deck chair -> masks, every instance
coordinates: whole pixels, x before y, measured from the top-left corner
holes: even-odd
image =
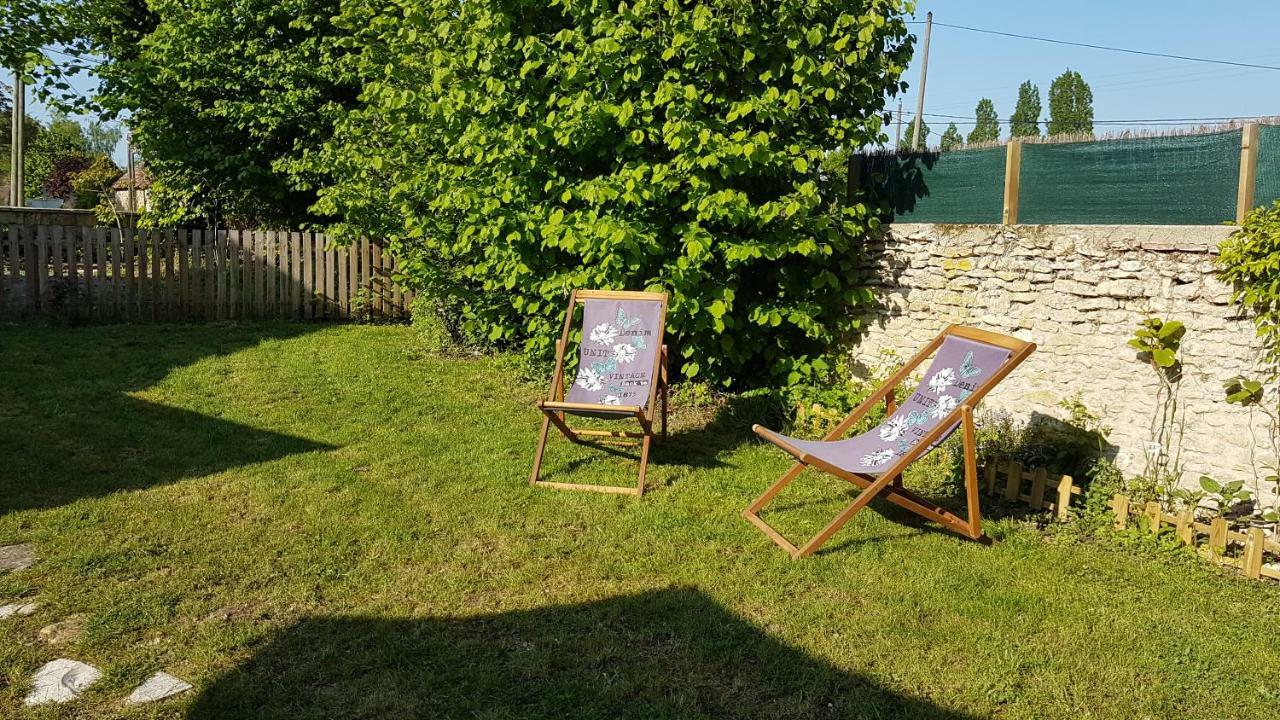
[[[660,434],[666,437],[668,388],[667,347],[663,344],[667,298],[665,293],[622,291],[576,290],[571,293],[562,333],[556,345],[556,361],[549,399],[537,403],[544,416],[529,485],[642,496],[644,489],[650,445],[654,437],[655,407],[661,401]],[[547,482],[539,479],[540,467],[551,424],[571,441],[581,443],[585,438],[634,446],[637,438],[641,449],[638,483],[633,487]],[[564,379],[565,359],[577,306],[583,304],[582,330],[576,375],[566,397]],[[641,431],[579,429],[568,426],[566,415],[619,420],[636,419]]]
[[[974,540],[987,541],[981,530],[973,410],[981,399],[1035,350],[1035,345],[1011,337],[966,326],[951,325],[896,372],[820,442],[790,438],[755,424],[752,429],[762,438],[792,455],[798,462],[744,510],[743,516],[796,559],[812,554],[877,495]],[[863,488],[855,500],[812,538],[797,547],[759,517],[761,510],[809,465]],[[901,473],[913,462],[929,453],[958,429],[962,430],[968,518],[964,519],[901,486]],[[886,420],[868,433],[840,440],[876,403],[886,403]],[[899,407],[895,389],[936,351],[936,356],[914,393]]]

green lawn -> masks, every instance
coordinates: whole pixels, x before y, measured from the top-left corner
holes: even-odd
[[[42,604],[35,616],[0,621],[0,717],[385,718],[844,718],[1275,718],[1280,712],[1280,588],[1230,577],[1196,564],[1146,558],[1095,545],[1052,542],[1014,520],[993,522],[994,547],[967,542],[877,504],[854,520],[817,556],[794,563],[738,514],[787,464],[782,454],[749,438],[750,408],[676,412],[671,438],[654,449],[650,493],[642,499],[530,488],[526,484],[539,418],[532,404],[542,388],[520,385],[501,359],[439,359],[416,352],[409,327],[268,325],[82,328],[0,327],[0,544],[34,542],[43,560],[25,572],[0,575],[0,603],[27,595]],[[72,705],[29,711],[21,706],[30,673],[55,656],[85,660],[105,670],[104,679]],[[547,451],[547,480],[632,483],[635,461],[558,441]],[[816,525],[844,499],[845,489],[813,476],[770,517],[795,534]],[[177,700],[129,711],[119,704],[135,684],[159,669],[189,679],[197,688]],[[87,617],[81,639],[54,649],[38,638],[39,628],[79,612]]]

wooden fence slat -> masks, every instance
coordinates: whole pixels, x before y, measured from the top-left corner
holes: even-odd
[[[1261,528],[1253,527],[1246,532],[1245,549],[1242,569],[1247,578],[1260,579],[1262,564],[1265,547],[1265,536]]]
[[[63,277],[62,247],[63,243],[63,228],[59,226],[51,226],[48,239],[49,281],[44,299],[46,303],[50,303],[53,289],[59,285]]]
[[[94,245],[95,267],[97,278],[96,311],[94,316],[98,319],[107,319],[114,316],[114,303],[110,296],[108,288],[108,267],[109,257],[107,249],[107,228],[103,227],[92,228],[92,241]]]
[[[351,245],[345,245],[335,249],[338,264],[337,283],[337,299],[338,303],[337,312],[338,317],[345,319],[350,318],[350,277]]]
[[[189,255],[190,251],[190,238],[187,229],[174,229],[173,233],[178,275],[177,274],[178,295],[177,300],[180,319],[191,319],[191,283]]]
[[[278,317],[279,307],[277,282],[278,276],[278,261],[277,232],[273,230],[267,232],[265,236],[266,258],[266,274],[265,279],[267,303],[267,317],[274,318]]]
[[[80,236],[81,254],[80,266],[83,277],[84,316],[88,319],[93,318],[95,305],[94,288],[93,233],[93,229],[87,226],[77,228]]]
[[[1161,509],[1159,503],[1155,501],[1148,501],[1145,507],[1143,515],[1148,519],[1148,529],[1153,535],[1159,533],[1161,522]]]
[[[228,289],[229,275],[227,268],[227,230],[214,230],[214,262],[213,266],[215,282],[215,312],[217,321],[227,318],[227,307],[229,303],[229,293]]]
[[[1068,520],[1070,516],[1070,501],[1072,493],[1073,481],[1073,477],[1066,475],[1062,475],[1058,481],[1056,505],[1055,510],[1057,518],[1062,521]]]
[[[21,300],[19,296],[19,289],[22,275],[20,265],[22,251],[21,246],[23,236],[17,223],[8,225],[8,247],[9,265],[8,269],[10,280],[9,285],[12,304],[15,307],[21,304]]]
[[[177,283],[178,277],[176,273],[175,260],[176,232],[172,229],[166,229],[161,233],[160,238],[164,260],[165,311],[164,315],[165,319],[171,321],[178,318],[178,293]]]
[[[1006,500],[1015,501],[1019,499],[1020,486],[1022,473],[1021,464],[1015,461],[1008,463],[1005,491],[1004,496]]]
[[[372,248],[373,254],[371,272],[371,279],[373,283],[373,316],[379,319],[385,317],[384,280],[382,273],[382,251],[379,245],[373,243]]]
[[[1116,495],[1112,501],[1112,507],[1115,518],[1114,529],[1121,530],[1127,528],[1129,508],[1129,498],[1124,495]]]
[[[214,302],[214,285],[212,267],[210,263],[212,256],[205,231],[201,229],[192,230],[193,245],[193,268],[196,275],[196,286],[199,290],[199,316],[205,320],[211,320],[214,316],[212,310]]]
[[[1030,499],[1029,503],[1032,508],[1037,511],[1043,508],[1044,502],[1045,487],[1047,483],[1047,471],[1043,468],[1037,468],[1033,473]]]
[[[47,299],[49,284],[49,272],[50,232],[47,228],[37,235],[37,244],[35,256],[35,268],[33,272],[37,279],[38,287],[35,306],[39,309],[44,309],[47,305]]]
[[[338,253],[330,238],[326,235],[325,239],[326,267],[326,293],[327,297],[326,308],[326,318],[333,319],[340,317],[340,304],[338,300],[337,281],[338,272],[337,268],[338,262]]]
[[[140,317],[140,282],[136,276],[137,271],[135,255],[137,230],[133,228],[125,228],[121,234],[123,249],[121,261],[124,266],[125,280],[125,289],[123,303],[123,316],[127,319],[136,319]]]
[[[64,294],[64,300],[68,305],[64,310],[74,315],[79,312],[76,301],[76,297],[80,292],[79,264],[77,256],[80,243],[80,229],[76,227],[63,227],[63,251],[66,256],[66,271],[65,280],[62,290]]]
[[[1185,545],[1192,545],[1194,541],[1194,533],[1192,512],[1189,510],[1183,510],[1177,514],[1177,519],[1175,527],[1176,535],[1181,542]]]
[[[259,230],[255,230],[251,233],[252,251],[254,311],[248,317],[261,318],[266,318],[265,295],[265,234]]]
[[[149,233],[149,248],[151,263],[152,311],[152,320],[160,320],[166,316],[167,307],[164,271],[164,260],[165,253],[162,230],[151,229]]]
[[[4,226],[0,226],[0,317],[6,316],[9,305],[9,277],[7,265],[8,249],[12,241],[11,235]]]
[[[235,320],[243,316],[240,305],[242,289],[242,281],[241,270],[242,264],[243,230],[235,230],[228,233],[228,267],[230,294],[228,317]]]
[[[1208,545],[1211,552],[1217,556],[1221,556],[1225,554],[1227,542],[1228,528],[1227,521],[1223,518],[1219,517],[1212,520],[1210,524],[1209,539]]]
[[[293,319],[300,319],[302,315],[302,290],[303,286],[301,272],[301,232],[289,232],[289,291],[290,295],[289,308],[289,317]]]
[[[316,318],[321,319],[327,318],[329,313],[329,279],[331,275],[328,254],[326,247],[327,237],[321,233],[316,233],[314,237],[316,264],[317,269],[315,289],[317,296]]]

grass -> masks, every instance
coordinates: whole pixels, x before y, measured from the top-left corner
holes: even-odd
[[[42,604],[33,617],[0,621],[0,717],[381,718],[681,717],[814,718],[1263,718],[1280,712],[1280,591],[1272,585],[1226,577],[1203,565],[1139,556],[1095,544],[1051,542],[1017,521],[992,524],[1001,541],[990,548],[967,542],[876,503],[847,526],[820,555],[795,563],[738,516],[742,507],[787,466],[783,455],[748,438],[751,407],[676,413],[672,437],[654,450],[650,494],[643,499],[530,489],[525,485],[539,419],[532,405],[541,388],[519,384],[502,358],[442,359],[417,353],[410,327],[265,325],[82,328],[0,327],[0,543],[35,542],[43,559],[29,571],[0,575],[0,601],[29,596]],[[40,664],[59,656],[89,661],[106,671],[102,681],[70,706],[22,709],[28,677]],[[635,461],[559,441],[548,448],[547,478],[576,482],[633,482]],[[847,497],[846,489],[806,476],[771,518],[795,534],[815,526]],[[156,706],[125,710],[120,703],[134,685],[161,668],[195,683],[194,692]],[[85,615],[85,633],[69,646],[51,648],[37,638],[39,628],[76,613]]]

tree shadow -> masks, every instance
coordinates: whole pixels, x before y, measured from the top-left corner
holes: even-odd
[[[239,326],[217,325],[124,325],[90,328],[62,328],[31,326],[0,327],[0,431],[5,439],[0,444],[0,514],[22,510],[52,508],[83,498],[151,487],[304,452],[331,450],[333,446],[134,397],[131,393],[153,386],[172,371],[208,357],[230,354],[265,341],[289,339],[317,329],[314,325],[276,323]]]
[[[773,638],[694,588],[674,588],[586,603],[459,618],[391,619],[357,617],[305,619],[286,629],[246,663],[214,681],[194,702],[187,717],[197,720],[220,718],[524,718],[851,718],[930,718],[962,720],[972,717],[884,687],[869,677],[845,671]]]

